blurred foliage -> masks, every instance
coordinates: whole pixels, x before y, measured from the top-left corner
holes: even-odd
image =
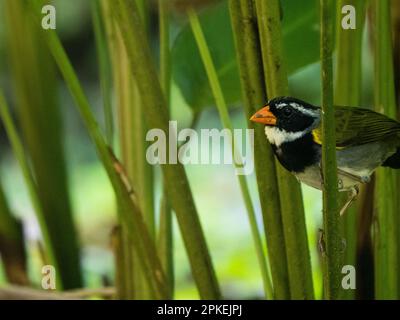
[[[295,1],[285,0],[282,3],[282,22],[284,46],[284,56],[286,60],[288,73],[292,74],[301,68],[319,59],[319,31],[317,26],[318,20],[318,0]],[[221,83],[222,89],[228,105],[240,103],[241,91],[235,50],[227,2],[223,2],[205,10],[200,16],[200,21]],[[199,111],[214,104],[210,86],[191,30],[189,26],[185,26],[178,35],[173,46],[172,57],[173,76],[187,102],[194,111]]]

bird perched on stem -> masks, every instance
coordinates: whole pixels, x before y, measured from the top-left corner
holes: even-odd
[[[400,168],[400,123],[382,114],[364,108],[335,106],[336,134],[336,147],[338,186],[338,191],[350,191],[350,197],[339,213],[343,214],[358,194],[358,185],[369,181],[372,173],[377,167],[382,166],[396,169]],[[322,189],[323,179],[321,165],[322,140],[321,119],[321,108],[292,97],[278,97],[271,100],[261,109],[252,116],[250,120],[265,125],[266,136],[271,145],[276,156],[283,167],[295,175],[301,182],[318,189]]]

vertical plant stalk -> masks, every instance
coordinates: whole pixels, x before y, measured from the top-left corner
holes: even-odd
[[[193,8],[189,8],[188,13],[190,24],[202,59],[204,64],[219,113],[221,121],[224,127],[230,131],[233,137],[233,128],[217,74],[216,70],[203,33],[198,17]],[[238,175],[239,182],[242,195],[244,201],[248,216],[259,265],[262,277],[265,294],[268,299],[273,297],[271,281],[269,277],[265,254],[263,248],[261,237],[258,228],[256,218],[247,183],[244,175]],[[234,155],[234,159],[239,159],[236,156],[238,152],[232,143],[232,154]],[[235,160],[235,167],[237,164]]]
[[[148,129],[144,117],[144,111],[145,107],[141,101],[137,86],[137,80],[135,74],[130,71],[128,58],[120,30],[111,15],[105,15],[105,19],[108,20],[114,29],[116,41],[110,41],[110,49],[113,57],[112,62],[114,69],[115,88],[117,100],[118,122],[120,127],[119,134],[121,143],[122,161],[127,170],[127,175],[133,183],[133,187],[137,191],[140,206],[150,233],[153,239],[155,239],[154,185],[153,184],[153,167],[148,164],[145,157],[147,146],[145,136]],[[140,269],[139,257],[129,252],[135,244],[134,243],[128,244],[124,242],[124,246],[128,246],[125,250],[127,261],[132,260],[126,265],[133,270],[127,272],[132,273],[131,278],[131,287],[128,291],[129,298],[142,299],[150,299],[152,297],[145,283],[143,274],[145,271]],[[143,0],[136,0],[141,9],[141,17],[142,21],[147,20],[147,10]],[[107,2],[102,3],[107,7]]]
[[[0,183],[0,256],[4,266],[5,275],[8,282],[15,285],[28,286],[30,281],[29,280],[27,272],[27,258],[25,248],[23,229],[23,225],[17,218],[13,216],[7,202],[2,185]]]
[[[377,173],[376,190],[375,198],[377,207],[376,221],[374,223],[375,263],[375,299],[399,299],[399,281],[398,277],[399,259],[398,237],[399,233],[398,203],[398,190],[396,186],[398,178],[398,174],[393,169],[387,168],[380,168]],[[390,117],[396,118],[396,105],[394,87],[392,44],[390,9],[390,0],[373,0],[372,3],[374,12],[375,24],[374,33],[375,75],[374,84],[375,106],[376,111],[384,113]]]
[[[120,28],[127,51],[131,69],[139,80],[137,84],[142,102],[146,105],[145,118],[150,128],[157,128],[169,134],[169,139],[176,141],[176,136],[168,130],[168,115],[165,105],[165,100],[155,67],[152,61],[150,49],[135,1],[131,0],[126,1],[118,0],[109,2]],[[190,188],[183,166],[178,162],[177,164],[165,164],[161,165],[172,207],[175,211],[180,229],[188,255],[195,281],[202,299],[220,299],[220,291],[199,219]],[[167,160],[169,157],[169,148],[167,148]]]
[[[118,29],[113,20],[107,0],[101,0],[102,16],[104,23],[107,36],[107,42],[113,68],[113,77],[117,109],[117,116],[119,127],[118,133],[122,159],[128,176],[132,177],[134,171],[133,158],[134,153],[131,150],[133,138],[132,127],[133,117],[131,114],[131,104],[133,88],[133,82],[131,74],[128,71],[128,63],[124,46]],[[116,282],[118,297],[120,299],[133,299],[138,298],[138,291],[135,277],[135,272],[137,268],[134,268],[135,260],[133,244],[128,235],[129,229],[120,221],[121,226],[118,230],[119,235],[115,239],[114,253],[116,261]],[[122,205],[118,202],[118,211],[122,210]]]
[[[361,91],[362,83],[361,79],[362,63],[362,39],[364,26],[366,7],[364,0],[341,0],[337,2],[337,18],[336,22],[337,28],[337,57],[334,104],[348,106],[360,106],[361,102]],[[353,205],[346,212],[342,218],[343,233],[346,240],[346,247],[343,259],[343,264],[356,266],[357,228],[358,213],[357,206]],[[346,5],[351,5],[355,7],[356,13],[356,29],[343,29],[341,21],[343,17],[342,7]],[[355,295],[355,290],[345,290],[343,298],[354,299]],[[344,200],[347,196],[344,192],[340,198]],[[360,219],[364,213],[359,211]]]
[[[279,193],[286,248],[287,261],[289,276],[291,299],[314,299],[314,292],[312,278],[310,256],[307,238],[307,234],[302,196],[300,186],[294,177],[277,164]],[[262,52],[263,62],[267,93],[269,98],[288,95],[288,82],[287,75],[283,58],[282,35],[280,21],[280,9],[278,0],[255,0],[256,5]]]
[[[30,1],[5,1],[6,20],[8,28],[7,39],[13,84],[16,100],[16,112],[21,128],[21,136],[32,166],[32,174],[37,185],[36,191],[41,203],[41,207],[49,238],[54,248],[53,253],[58,265],[57,274],[62,280],[64,290],[82,287],[82,277],[80,261],[79,242],[75,227],[74,219],[69,194],[65,155],[63,147],[63,126],[60,107],[57,103],[56,76],[55,69],[49,53],[40,33],[42,29],[41,24],[35,25],[31,16]]]
[[[337,187],[338,183],[337,173],[336,154],[335,113],[333,103],[333,80],[332,58],[334,39],[334,31],[333,27],[335,9],[333,0],[321,0],[321,69],[322,91],[322,135],[323,139],[322,150],[323,197],[323,209],[325,252],[324,259],[324,280],[325,298],[330,299],[338,299],[340,291],[341,251],[341,242],[338,203],[337,199],[338,193]]]
[[[148,127],[144,114],[146,107],[141,99],[137,84],[140,79],[138,79],[135,72],[130,72],[128,66],[125,71],[131,80],[133,86],[132,88],[131,99],[125,107],[133,121],[130,131],[133,135],[130,140],[128,136],[129,149],[132,153],[132,163],[127,163],[133,170],[129,176],[130,176],[138,193],[138,196],[144,217],[151,236],[155,241],[156,237],[154,199],[154,186],[153,167],[146,161],[146,150],[149,144],[145,139]],[[137,260],[139,258],[135,256],[133,261],[134,273],[134,289],[137,294],[137,299],[151,299],[152,297],[146,285],[143,280],[143,274],[147,270],[142,270]],[[146,37],[148,37],[149,23],[149,17],[148,4],[146,0],[136,0],[137,5],[140,13],[141,20],[145,28]],[[124,53],[127,64],[129,66],[128,54]],[[122,36],[121,43],[123,43]],[[121,119],[123,122],[125,119]]]
[[[113,120],[111,84],[111,74],[109,56],[106,40],[105,27],[103,23],[100,4],[100,0],[94,0],[92,3],[92,16],[94,31],[96,42],[96,47],[99,66],[100,83],[103,101],[103,108],[105,123],[105,134],[108,145],[112,146],[113,144],[114,129]]]
[[[261,50],[258,38],[257,24],[254,5],[252,0],[230,0],[230,8],[231,20],[235,41],[246,116],[248,128],[255,131],[255,142],[254,151],[256,175],[260,202],[263,216],[264,228],[268,249],[268,259],[270,266],[275,299],[290,299],[288,271],[283,227],[282,222],[277,176],[273,152],[266,139],[263,126],[254,125],[249,119],[267,100],[262,69],[262,63]]]
[[[158,239],[158,248],[161,262],[166,273],[169,289],[171,293],[171,297],[173,297],[174,287],[173,245],[173,227],[172,210],[169,201],[165,183],[164,181],[160,207],[160,217]],[[168,0],[158,0],[159,20],[160,53],[160,80],[166,101],[166,106],[169,114],[170,112],[170,101],[171,79],[171,66],[170,43],[169,14],[170,6]]]
[[[10,114],[8,105],[1,89],[0,90],[0,116],[2,120],[14,154],[20,166],[29,195],[41,229],[42,236],[49,262],[58,270],[57,260],[55,256],[55,248],[54,244],[51,240],[45,218],[37,190],[37,186],[31,171],[30,170],[22,143]],[[56,286],[58,290],[62,289],[61,277],[56,277]]]

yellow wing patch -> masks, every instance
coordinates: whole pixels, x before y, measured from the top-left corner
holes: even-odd
[[[313,130],[312,131],[313,141],[318,144],[321,145],[322,145],[322,133],[320,129],[321,128],[317,128]],[[340,147],[336,146],[336,149],[342,149],[345,147]]]

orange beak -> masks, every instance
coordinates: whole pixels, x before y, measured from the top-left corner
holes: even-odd
[[[276,125],[277,120],[275,116],[272,114],[268,105],[265,106],[254,114],[250,119],[251,121],[264,124],[273,126]]]

